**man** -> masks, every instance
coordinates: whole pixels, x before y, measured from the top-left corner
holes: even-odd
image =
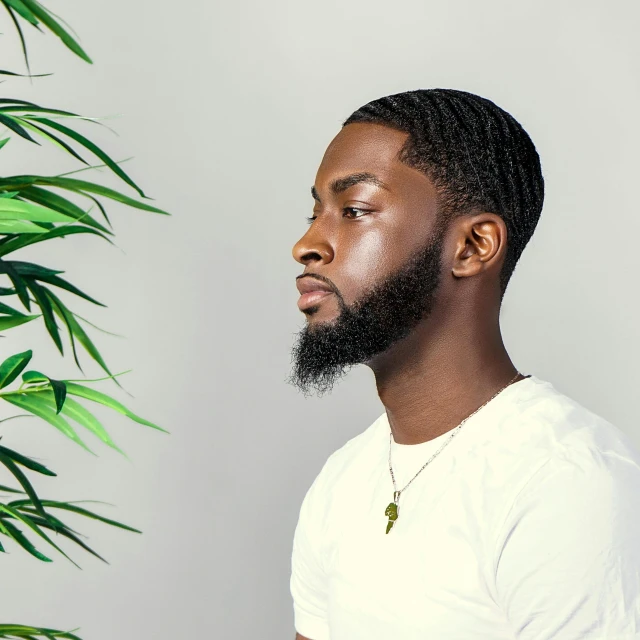
[[[414,90],[375,100],[352,113],[325,152],[312,191],[315,204],[310,227],[293,249],[294,258],[305,267],[297,282],[306,323],[295,346],[291,382],[305,392],[326,393],[351,366],[363,363],[372,369],[385,411],[373,424],[330,456],[304,498],[294,538],[290,581],[298,640],[503,640],[640,639],[640,455],[621,431],[534,375],[522,375],[512,362],[501,339],[499,312],[507,283],[538,222],[543,203],[543,177],[534,143],[514,118],[490,101],[460,90]]]

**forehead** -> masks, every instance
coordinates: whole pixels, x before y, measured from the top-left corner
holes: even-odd
[[[389,186],[392,192],[407,195],[420,191],[433,195],[433,186],[425,174],[399,161],[398,155],[408,137],[407,133],[380,124],[364,123],[353,123],[343,127],[330,143],[325,152],[316,175],[316,188],[321,189],[333,180],[350,174],[367,172],[373,174]]]
[[[355,170],[370,170],[387,171],[391,170],[394,164],[401,164],[397,159],[398,154],[408,135],[408,134],[379,124],[363,123],[353,123],[343,127],[330,143],[325,152],[319,170],[326,170],[330,169],[337,172],[351,172]]]

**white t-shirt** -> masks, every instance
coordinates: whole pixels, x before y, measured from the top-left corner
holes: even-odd
[[[549,382],[531,376],[510,385],[468,420],[440,453],[400,496],[397,522],[387,535],[385,509],[394,497],[388,465],[390,427],[386,414],[330,456],[304,498],[294,537],[290,586],[293,599],[296,632],[312,640],[551,640],[640,639],[640,453],[621,430],[562,393]],[[450,436],[451,431],[419,445],[392,444],[392,463],[399,490]]]

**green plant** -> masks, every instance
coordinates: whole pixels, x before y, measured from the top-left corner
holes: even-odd
[[[55,109],[16,99],[0,98],[0,132],[4,127],[6,134],[0,136],[0,153],[6,153],[7,144],[14,138],[37,144],[52,144],[85,166],[76,171],[52,176],[34,175],[0,176],[0,275],[7,279],[0,288],[0,332],[42,319],[45,329],[59,351],[64,356],[63,336],[66,331],[76,365],[84,374],[78,353],[82,349],[107,375],[98,379],[57,379],[28,368],[32,357],[31,349],[6,357],[0,365],[0,400],[27,412],[0,422],[30,414],[39,417],[89,452],[94,453],[75,430],[77,425],[91,432],[107,445],[124,454],[89,407],[95,405],[105,406],[140,424],[168,433],[155,424],[136,415],[114,398],[83,383],[111,380],[121,386],[101,354],[81,323],[95,326],[71,310],[60,296],[73,295],[100,306],[106,306],[61,277],[62,271],[15,258],[15,253],[28,246],[80,234],[96,236],[113,244],[111,226],[106,210],[108,201],[155,213],[169,215],[148,203],[145,194],[116,161],[73,126],[78,121],[100,122],[65,110]],[[78,505],[80,501],[64,502],[40,498],[26,472],[50,476],[57,474],[33,459],[6,446],[5,442],[0,445],[0,464],[20,487],[0,484],[0,494],[21,495],[8,502],[0,495],[0,552],[6,552],[2,542],[10,541],[40,561],[52,562],[28,536],[36,536],[36,543],[49,545],[79,567],[49,536],[48,532],[59,534],[106,562],[80,538],[78,533],[61,519],[64,513],[72,513],[133,532],[142,533],[137,529],[107,518]],[[27,69],[26,74],[0,69],[0,75],[11,79],[42,77],[31,74],[23,25],[54,33],[75,55],[90,63],[90,59],[62,20],[36,0],[0,0],[19,37]],[[73,632],[15,624],[0,624],[0,638],[66,638],[80,640]],[[70,175],[102,167],[138,194],[130,197],[121,191]],[[8,389],[20,375],[22,380],[18,388]],[[105,220],[97,220],[94,210]]]

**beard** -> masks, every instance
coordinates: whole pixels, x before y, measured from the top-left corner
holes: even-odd
[[[426,246],[419,249],[398,270],[376,285],[351,305],[346,305],[341,295],[336,293],[340,312],[336,320],[311,326],[307,324],[298,334],[292,350],[293,371],[287,381],[308,396],[314,388],[319,396],[332,390],[335,382],[344,376],[354,365],[365,364],[409,335],[414,328],[432,312],[436,294],[441,278],[441,258],[445,228],[439,225]],[[307,310],[308,315],[315,312],[316,307]]]

